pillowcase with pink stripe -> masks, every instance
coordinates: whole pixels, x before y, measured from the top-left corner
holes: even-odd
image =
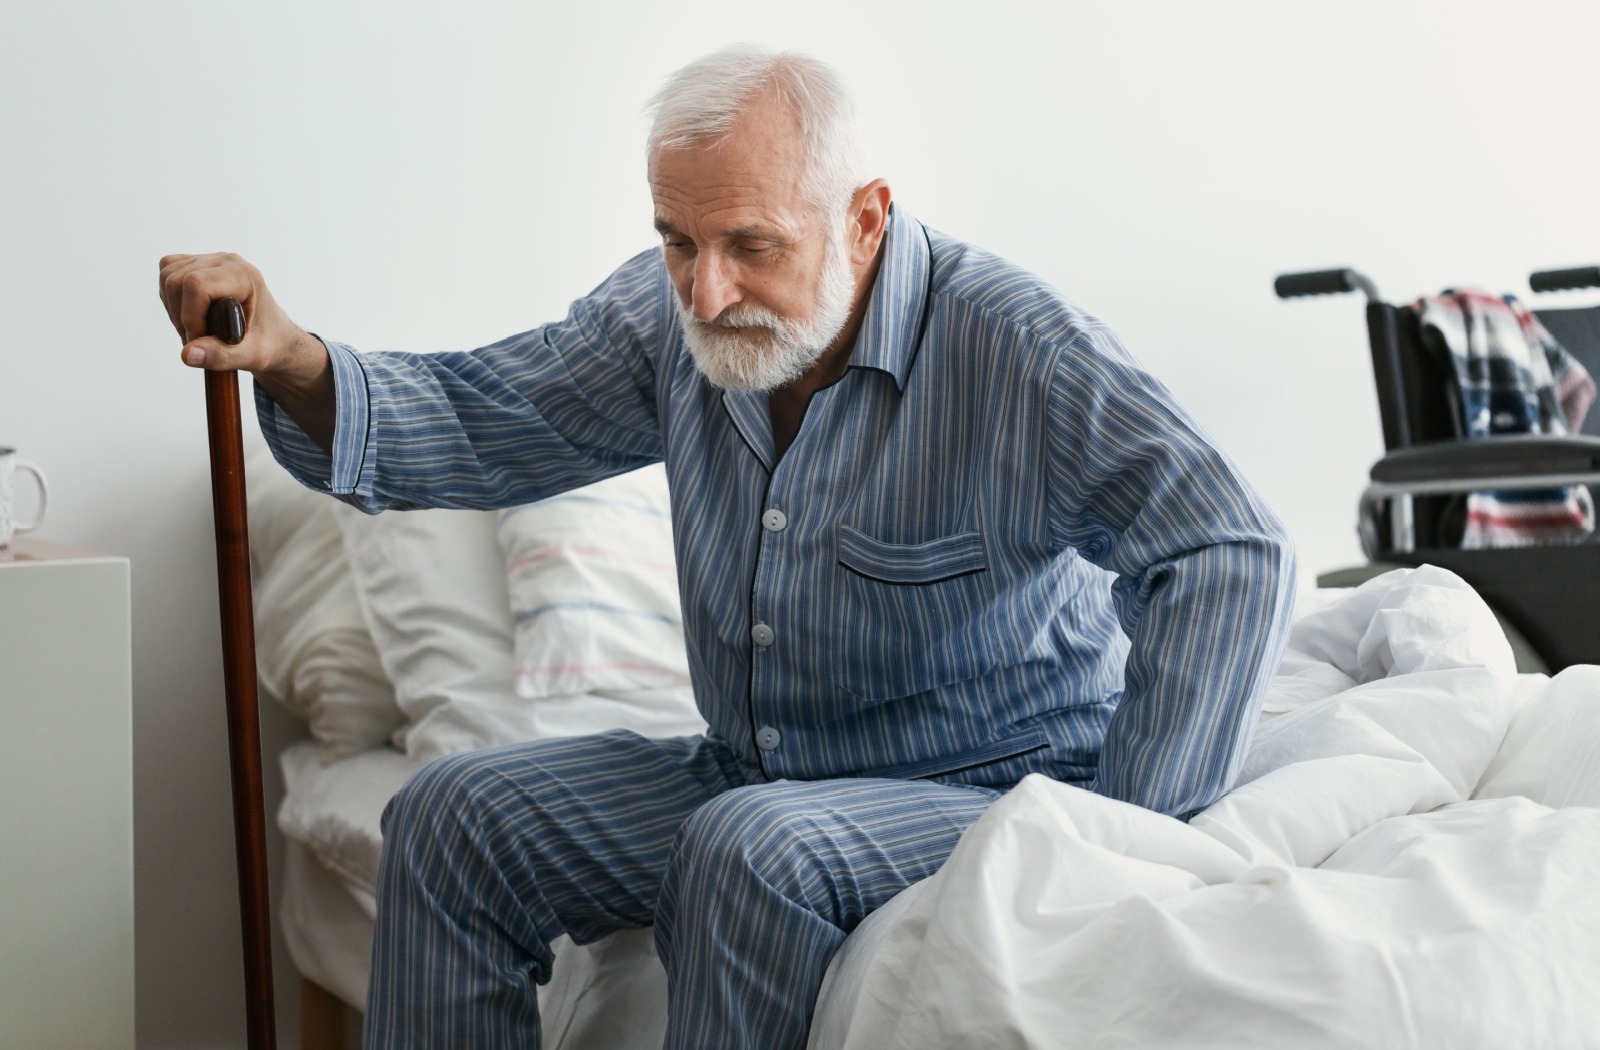
[[[502,513],[497,534],[505,556],[514,629],[516,692],[524,700],[688,686],[689,679],[675,567],[667,481],[664,468],[659,464]]]

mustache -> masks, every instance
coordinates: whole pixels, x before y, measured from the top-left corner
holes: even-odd
[[[682,313],[683,319],[694,328],[701,331],[715,331],[720,329],[757,328],[776,333],[784,328],[783,318],[769,310],[750,306],[732,306],[709,321],[698,318],[685,309]]]

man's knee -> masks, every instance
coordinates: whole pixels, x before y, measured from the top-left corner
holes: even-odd
[[[381,818],[383,837],[388,838],[397,827],[411,826],[420,817],[438,810],[458,789],[458,785],[468,781],[474,775],[475,753],[441,756],[429,761],[412,774],[386,805]]]
[[[779,892],[795,897],[800,890],[808,860],[818,847],[819,826],[806,805],[781,788],[763,786],[730,790],[700,807],[679,830],[669,866],[668,881],[675,884],[690,880],[717,883],[728,879],[754,877]]]
[[[387,851],[418,839],[434,840],[442,833],[458,832],[492,820],[494,795],[505,782],[499,767],[504,760],[500,751],[482,751],[447,755],[431,760],[416,771],[386,805],[381,818],[382,837]]]

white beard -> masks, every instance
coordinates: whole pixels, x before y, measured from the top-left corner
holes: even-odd
[[[816,302],[809,319],[786,319],[765,308],[747,305],[730,307],[709,323],[696,318],[679,298],[678,314],[687,347],[698,370],[716,387],[739,391],[770,391],[788,383],[807,372],[848,322],[856,280],[844,259],[843,246],[836,239],[828,246]]]

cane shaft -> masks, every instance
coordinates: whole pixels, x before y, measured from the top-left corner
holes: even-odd
[[[276,1050],[262,767],[241,420],[238,378],[236,372],[205,372],[225,688],[237,867],[240,899],[246,994],[247,1050]]]

